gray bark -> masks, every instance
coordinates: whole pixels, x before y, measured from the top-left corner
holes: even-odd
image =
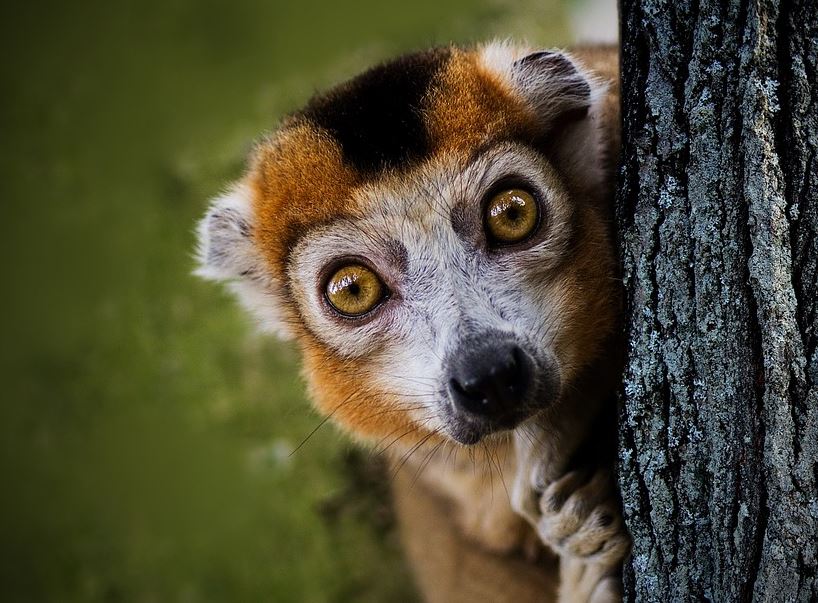
[[[818,601],[818,125],[818,2],[812,0],[776,2],[621,0],[624,145],[617,214],[629,319],[627,327],[628,353],[622,397],[620,478],[627,524],[634,538],[632,557],[625,569],[626,599],[648,601]]]

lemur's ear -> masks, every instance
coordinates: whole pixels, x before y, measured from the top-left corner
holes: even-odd
[[[544,50],[528,54],[516,60],[512,64],[510,75],[516,87],[523,95],[538,115],[551,127],[585,117],[592,104],[592,90],[591,83],[570,58],[561,52]]]
[[[607,91],[607,84],[587,70],[569,54],[556,50],[538,50],[523,49],[505,42],[492,42],[482,48],[482,63],[497,75],[532,109],[537,121],[536,142],[548,151],[549,158],[572,182],[586,190],[602,191],[610,172],[601,127],[604,119],[600,117]]]
[[[284,339],[290,338],[280,297],[280,284],[270,276],[254,244],[250,190],[240,184],[213,200],[205,216],[198,225],[197,275],[209,280],[226,282],[242,304],[258,319],[263,329],[274,332]]]
[[[229,281],[242,278],[257,269],[257,257],[252,245],[251,234],[250,202],[248,192],[239,184],[229,192],[218,197],[213,201],[205,216],[198,225],[198,254],[199,266],[196,273],[207,279],[217,281]]]

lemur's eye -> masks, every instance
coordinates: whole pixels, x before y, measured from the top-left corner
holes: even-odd
[[[521,189],[515,188],[500,192],[493,196],[486,207],[485,224],[489,235],[493,242],[502,245],[516,243],[525,239],[533,232],[539,222],[539,214],[538,205],[531,193]]]
[[[372,270],[360,264],[350,264],[342,267],[332,274],[326,286],[326,297],[331,306],[339,313],[348,316],[360,316],[370,311],[382,301],[385,296],[385,288],[379,278]]]

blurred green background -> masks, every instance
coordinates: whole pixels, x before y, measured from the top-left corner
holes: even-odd
[[[509,36],[552,45],[569,42],[565,11],[552,1],[426,0],[407,3],[149,0],[120,2],[6,2],[0,10],[0,195],[2,202],[2,399],[0,410],[0,600],[5,601],[411,601],[414,596],[388,512],[388,493],[373,461],[327,425],[292,457],[290,452],[320,420],[305,401],[294,349],[253,333],[250,323],[220,288],[191,277],[194,224],[210,198],[239,173],[250,142],[318,90],[394,53],[435,44]]]

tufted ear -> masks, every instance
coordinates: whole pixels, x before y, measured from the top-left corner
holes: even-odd
[[[286,313],[280,295],[281,287],[277,280],[272,278],[254,244],[251,193],[245,185],[238,184],[226,193],[214,199],[204,218],[198,224],[198,249],[197,253],[198,267],[194,273],[208,280],[225,282],[246,309],[257,318],[262,328],[275,333],[284,340],[292,336],[287,326]]]
[[[212,203],[205,216],[198,225],[198,257],[199,265],[196,274],[210,280],[219,281],[228,281],[245,277],[258,269],[257,256],[252,244],[252,237],[249,194],[245,187],[238,185],[230,191],[216,198]]]
[[[560,52],[544,50],[530,53],[512,62],[510,76],[515,88],[521,93],[544,123],[548,130],[562,123],[569,122],[584,118],[592,106],[592,92],[591,81],[568,56]]]
[[[547,132],[564,123],[569,123],[584,118],[592,108],[595,102],[604,95],[607,86],[588,72],[570,55],[558,50],[533,50],[520,47],[504,41],[494,41],[479,49],[483,65],[498,76],[532,109],[539,119],[542,131]]]
[[[536,144],[546,151],[549,158],[582,195],[605,198],[610,187],[611,169],[610,151],[607,147],[610,135],[605,133],[607,116],[604,108],[608,85],[585,68],[569,54],[556,50],[537,50],[524,49],[505,42],[494,42],[482,47],[482,59],[484,66],[497,75],[533,112],[537,120]]]

